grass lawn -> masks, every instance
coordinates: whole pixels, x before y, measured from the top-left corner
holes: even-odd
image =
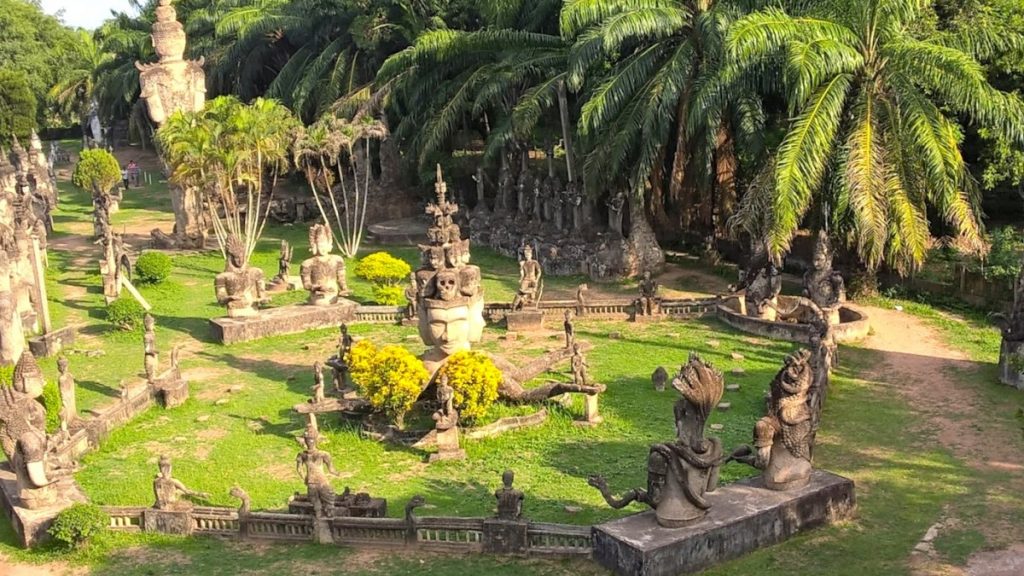
[[[426,515],[491,515],[502,470],[516,470],[516,486],[527,494],[524,513],[533,520],[588,524],[639,511],[641,506],[612,511],[586,482],[588,474],[603,474],[615,492],[644,485],[647,446],[673,437],[672,407],[676,392],[654,392],[649,376],[659,364],[672,372],[695,350],[725,373],[727,383],[740,383],[740,390],[724,395],[732,409],[714,412],[710,422],[725,426],[718,434],[729,448],[749,441],[770,380],[794,345],[752,338],[711,320],[649,324],[580,321],[577,335],[595,345],[588,357],[594,378],[609,388],[600,401],[605,423],[591,429],[571,424],[583,414],[579,398],[569,407],[549,402],[550,417],[543,425],[465,444],[468,460],[425,465],[425,452],[363,439],[355,425],[332,416],[319,419],[327,449],[344,477],[334,483],[390,499],[389,515],[398,516],[406,500],[416,493],[427,498]],[[153,409],[110,435],[98,451],[85,457],[78,481],[93,500],[99,504],[146,505],[153,501],[151,482],[161,453],[174,458],[175,475],[193,490],[210,492],[212,504],[236,506],[227,490],[237,483],[250,494],[255,509],[278,509],[303,486],[293,464],[304,422],[290,407],[309,398],[313,362],[332,353],[337,337],[331,329],[225,347],[212,342],[207,320],[223,313],[213,300],[213,276],[224,268],[218,252],[174,256],[173,276],[163,285],[141,287],[158,321],[158,342],[164,362],[173,344],[184,345],[182,365],[191,386],[191,400],[172,410]],[[921,415],[911,411],[893,388],[867,378],[879,360],[876,351],[845,346],[818,437],[816,465],[856,480],[859,514],[853,521],[811,532],[712,569],[709,573],[725,575],[826,574],[886,575],[908,573],[907,555],[931,524],[950,506],[986,511],[979,495],[1000,477],[976,474],[933,440]],[[9,524],[0,519],[0,553],[31,563],[61,559],[88,566],[93,574],[223,574],[226,570],[256,574],[453,575],[457,574],[538,575],[603,573],[590,562],[519,560],[481,556],[377,555],[333,547],[306,545],[264,545],[152,535],[107,535],[80,552],[22,551],[12,548]],[[90,232],[88,195],[63,185],[56,235],[50,249],[49,297],[55,322],[83,325],[71,359],[81,410],[114,401],[122,380],[140,380],[143,360],[141,334],[112,330],[105,322],[95,249],[84,255],[75,235]],[[169,206],[159,184],[130,192],[113,222],[136,233],[150,223],[167,228]],[[482,270],[487,300],[510,301],[518,279],[516,262],[475,247],[474,261]],[[308,255],[305,228],[270,226],[253,260],[270,275],[275,274],[278,242],[284,237],[296,247],[294,266]],[[481,349],[522,359],[561,344],[560,332],[533,339],[499,340],[502,330],[490,327]],[[991,362],[991,334],[936,317],[939,328],[985,362]],[[353,334],[380,343],[401,343],[416,354],[424,349],[413,329],[380,325],[354,325]],[[960,562],[980,547],[979,534],[968,527],[947,533],[935,545],[946,557]],[[371,286],[353,276],[354,262],[348,261],[349,279],[355,301],[370,302]],[[549,294],[573,291],[580,278],[549,278]],[[731,463],[722,472],[725,483],[752,475],[752,469]],[[535,409],[497,405],[485,420]],[[419,256],[415,248],[386,248],[415,266]],[[633,294],[632,284],[601,286],[608,293]],[[274,306],[303,300],[302,292],[275,297]],[[56,375],[55,360],[41,361],[48,378]],[[991,391],[990,401],[1006,400],[1005,391]],[[538,378],[569,378],[563,371]]]

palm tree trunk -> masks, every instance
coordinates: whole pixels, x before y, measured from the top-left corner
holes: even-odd
[[[715,186],[716,203],[707,202],[708,207],[717,205],[719,219],[713,222],[713,214],[709,214],[704,221],[709,231],[717,234],[724,231],[724,224],[732,214],[736,205],[737,197],[735,178],[738,163],[730,125],[727,121],[723,121],[718,130],[716,138],[715,161],[715,171],[716,175]]]
[[[680,215],[680,222],[683,230],[689,228],[693,201],[692,186],[686,186],[686,169],[688,162],[688,143],[685,126],[690,107],[692,82],[688,81],[678,103],[676,116],[677,132],[676,143],[670,180],[670,200],[673,205]]]
[[[675,233],[665,207],[665,172],[664,165],[666,152],[663,147],[656,159],[649,178],[650,184],[650,192],[648,196],[648,205],[647,209],[653,223],[655,233],[661,241],[672,241]]]
[[[565,150],[566,165],[568,182],[575,182],[575,172],[573,148],[572,135],[572,130],[570,122],[566,90],[564,81],[558,82],[558,98],[560,119]]]

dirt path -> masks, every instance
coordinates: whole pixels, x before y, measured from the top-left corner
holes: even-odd
[[[999,472],[1005,476],[998,487],[990,487],[984,496],[987,513],[983,521],[962,517],[954,507],[923,536],[909,560],[913,573],[982,576],[999,576],[1024,573],[1024,560],[1019,547],[974,554],[965,568],[946,565],[939,560],[932,545],[934,538],[951,528],[969,528],[982,532],[989,544],[1003,545],[1024,538],[1024,526],[1019,522],[1006,521],[1007,514],[998,514],[1002,497],[1024,492],[1024,468],[1009,447],[1014,445],[1013,431],[987,418],[985,401],[979,397],[976,387],[966,383],[979,366],[961,352],[949,346],[938,332],[923,320],[896,310],[868,308],[875,332],[863,345],[882,354],[882,361],[869,376],[872,380],[890,385],[905,397],[914,411],[924,416],[938,443],[980,474]]]
[[[23,564],[14,563],[0,554],[0,575],[7,576],[79,576],[87,573],[84,568],[76,567],[72,567],[63,563]]]

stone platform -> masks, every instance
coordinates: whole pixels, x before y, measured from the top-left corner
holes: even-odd
[[[29,339],[29,347],[33,354],[37,358],[50,357],[58,355],[65,347],[71,346],[74,342],[76,331],[76,327],[72,326],[65,326],[65,327],[52,331],[46,334],[42,334]]]
[[[358,304],[349,300],[341,299],[331,306],[316,306],[301,304],[261,310],[257,316],[234,318],[226,317],[211,319],[210,323],[216,341],[226,344],[248,341],[278,335],[297,333],[320,328],[336,327],[342,323],[355,320]]]
[[[711,508],[706,517],[687,527],[675,529],[664,528],[658,525],[653,510],[594,526],[593,531],[593,557],[599,564],[621,576],[671,576],[699,571],[724,561],[735,558],[759,548],[779,543],[799,532],[851,517],[855,508],[854,484],[852,480],[816,469],[808,485],[801,489],[788,492],[772,491],[764,488],[760,477],[725,486],[707,495]]]
[[[78,502],[86,502],[87,498],[72,478],[60,479],[54,488],[59,491],[66,503],[37,509],[30,509],[23,506],[20,498],[15,474],[5,461],[0,466],[0,507],[11,523],[18,545],[27,548],[34,547],[49,541],[48,529],[57,515],[72,504]]]

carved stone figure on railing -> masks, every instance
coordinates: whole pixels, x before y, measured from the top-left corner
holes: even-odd
[[[104,238],[108,235],[111,228],[111,224],[110,220],[112,201],[111,196],[106,193],[96,193],[92,194],[93,210],[94,237],[98,239]]]
[[[671,385],[683,396],[675,405],[676,438],[673,442],[651,445],[648,461],[647,489],[631,489],[620,500],[611,494],[603,477],[591,476],[587,482],[601,491],[603,497],[611,507],[619,509],[634,501],[645,503],[655,509],[657,522],[663,527],[672,528],[684,526],[704,516],[710,506],[704,495],[716,489],[723,451],[719,438],[704,438],[704,427],[711,412],[721,399],[724,389],[724,376],[692,353],[688,361],[673,380]]]
[[[303,438],[305,449],[296,456],[296,471],[302,477],[307,488],[307,495],[313,506],[314,516],[318,518],[332,517],[336,496],[327,477],[327,473],[338,476],[338,472],[334,468],[331,456],[326,452],[318,449],[319,434],[314,430],[307,428]]]
[[[811,267],[803,276],[803,286],[805,295],[809,298],[818,306],[824,309],[833,308],[841,302],[845,295],[845,284],[841,275],[832,269],[833,253],[829,241],[828,234],[823,230],[819,230],[815,244]]]
[[[523,492],[513,488],[514,478],[514,472],[511,470],[506,470],[502,476],[502,487],[495,492],[495,496],[497,503],[497,518],[501,520],[518,520],[521,518],[523,505],[525,496]]]
[[[158,466],[159,470],[153,481],[153,487],[155,498],[154,508],[159,510],[180,511],[192,510],[192,502],[180,500],[180,495],[192,498],[209,499],[209,494],[190,490],[182,482],[172,477],[172,465],[169,457],[162,455],[159,460]]]
[[[240,317],[253,316],[258,313],[257,306],[266,301],[263,270],[251,266],[246,262],[245,247],[242,241],[237,236],[229,235],[226,242],[226,256],[225,271],[217,275],[215,281],[215,292],[218,303],[225,306],[229,317]]]
[[[424,343],[431,347],[427,354],[432,367],[454,352],[469,349],[471,343],[480,341],[484,325],[483,314],[483,290],[480,282],[481,276],[479,268],[470,264],[469,240],[462,240],[459,228],[453,221],[453,217],[459,210],[459,206],[447,200],[447,188],[438,165],[436,185],[437,202],[428,205],[426,211],[435,221],[428,231],[429,245],[420,245],[422,266],[415,274],[418,289],[417,310],[419,317],[419,332]]]
[[[523,247],[523,258],[519,261],[520,276],[519,287],[511,306],[512,311],[517,311],[527,308],[534,308],[538,307],[543,286],[541,280],[543,271],[539,263],[533,259],[533,248],[528,244]]]
[[[644,271],[642,278],[638,285],[639,297],[635,304],[635,316],[653,316],[661,313],[661,300],[658,296],[658,292],[659,284],[652,277],[650,271]]]
[[[59,373],[58,384],[61,400],[61,404],[66,420],[70,423],[74,421],[77,417],[76,388],[74,377],[69,371],[69,362],[66,357],[62,356],[57,359],[57,365]]]
[[[613,195],[606,203],[608,210],[608,223],[609,231],[614,235],[619,237],[623,236],[623,212],[625,201],[625,194],[620,190]]]
[[[314,255],[302,263],[300,272],[304,288],[310,292],[308,303],[312,305],[319,305],[323,306],[335,303],[339,297],[348,294],[345,272],[344,260],[340,255],[331,254],[333,247],[333,237],[330,228],[323,224],[314,224],[309,231],[310,250]]]
[[[152,382],[158,373],[158,368],[159,360],[156,342],[155,327],[155,320],[152,315],[147,313],[144,317],[144,366],[147,379]]]
[[[802,349],[786,357],[784,365],[772,381],[766,415],[756,423],[754,431],[754,447],[744,446],[736,450],[730,458],[750,465],[761,470],[766,487],[775,490],[788,490],[803,487],[809,480],[812,469],[811,461],[814,415],[809,402],[809,393],[813,378],[810,352]]]

